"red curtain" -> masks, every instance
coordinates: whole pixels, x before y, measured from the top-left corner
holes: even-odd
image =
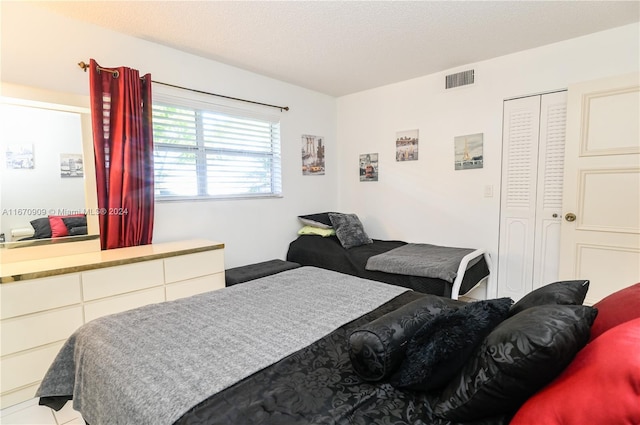
[[[108,249],[150,244],[152,240],[154,212],[153,147],[151,89],[151,78],[150,73],[141,78],[137,70],[124,67],[103,69],[92,59],[90,63],[90,90],[93,136],[95,157],[101,245],[103,250]]]

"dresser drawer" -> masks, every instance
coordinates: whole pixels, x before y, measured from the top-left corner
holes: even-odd
[[[48,344],[58,341],[62,341],[69,337],[73,332],[83,324],[82,309],[79,305],[74,307],[34,314],[27,316],[4,320],[0,323],[1,331],[1,343],[0,350],[2,356],[15,353],[19,351]]]
[[[4,357],[0,360],[0,370],[2,370],[0,383],[3,393],[14,389],[41,381],[49,367],[63,345],[63,342],[60,342],[15,355]]]
[[[110,267],[82,273],[83,297],[85,301],[97,299],[153,287],[163,285],[164,281],[162,260],[154,260],[119,266]]]
[[[169,283],[181,281],[217,273],[224,271],[224,251],[221,249],[191,254],[172,257],[164,259],[165,275],[165,282]]]
[[[85,319],[85,323],[100,317],[110,314],[118,313],[127,310],[143,306],[148,304],[161,302],[165,301],[164,286],[113,297],[106,299],[85,303],[84,307]]]
[[[218,273],[216,274],[170,284],[166,286],[166,296],[167,300],[173,300],[223,288],[225,286],[224,273]]]
[[[80,289],[80,275],[76,273],[46,278],[0,284],[0,318],[4,319],[75,304],[81,302]]]

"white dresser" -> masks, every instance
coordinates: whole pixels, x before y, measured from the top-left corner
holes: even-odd
[[[3,264],[0,273],[0,355],[0,409],[33,398],[40,381],[63,343],[79,326],[98,317],[153,303],[171,300],[225,287],[224,268],[224,244],[208,241],[198,240],[142,246],[23,262]]]

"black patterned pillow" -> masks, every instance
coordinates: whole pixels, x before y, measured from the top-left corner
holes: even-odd
[[[589,286],[589,280],[573,280],[571,281],[560,281],[545,285],[527,294],[512,306],[510,314],[512,316],[528,308],[536,306],[548,304],[567,305],[582,305],[587,293]]]
[[[353,331],[349,337],[349,354],[353,368],[358,375],[368,381],[379,381],[392,375],[403,360],[408,340],[425,324],[444,311],[466,305],[465,303],[433,295],[426,295],[384,315],[373,321]]]
[[[329,213],[329,217],[331,221],[332,225],[336,232],[336,235],[342,246],[346,249],[372,243],[372,240],[366,233],[361,222],[356,214]]]
[[[560,305],[545,305],[529,308],[505,320],[488,335],[456,376],[443,390],[438,401],[434,405],[434,413],[439,417],[458,422],[465,422],[503,414],[513,414],[523,402],[557,376],[571,361],[579,350],[586,345],[590,334],[590,328],[597,314],[597,309],[586,306]]]
[[[436,316],[421,327],[409,341],[405,358],[400,367],[391,380],[391,384],[398,388],[403,388],[422,391],[427,391],[442,387],[449,382],[462,367],[478,345],[497,325],[508,317],[509,309],[513,302],[510,298],[501,298],[470,303],[458,309],[448,311]]]

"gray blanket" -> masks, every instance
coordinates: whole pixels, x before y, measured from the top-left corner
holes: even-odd
[[[383,304],[407,289],[311,267],[303,267],[231,287],[175,301],[151,305],[94,320],[77,330],[65,344],[47,373],[37,393],[37,397],[73,395],[73,405],[89,424],[145,424],[156,425],[173,423],[189,409],[211,395],[301,349],[341,326]]]
[[[369,258],[366,265],[367,270],[440,279],[453,283],[457,275],[457,271],[463,257],[475,250],[473,249],[447,247],[425,244],[416,244],[410,243],[381,254],[376,255]],[[478,257],[469,263],[469,267],[478,262],[482,257]]]

